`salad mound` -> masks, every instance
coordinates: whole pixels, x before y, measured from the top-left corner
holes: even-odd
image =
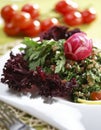
[[[47,98],[57,97],[61,97],[71,101],[77,102],[79,100],[77,99],[96,100],[100,100],[101,98],[101,92],[100,94],[101,88],[101,50],[93,46],[93,41],[87,37],[87,35],[83,32],[78,29],[75,29],[71,30],[68,28],[64,26],[54,26],[47,31],[42,33],[37,41],[33,39],[26,37],[23,42],[26,46],[26,48],[20,48],[21,53],[14,55],[11,51],[10,56],[10,58],[5,64],[2,75],[1,82],[7,84],[9,88],[20,93],[25,92],[30,92],[31,96],[38,95]]]

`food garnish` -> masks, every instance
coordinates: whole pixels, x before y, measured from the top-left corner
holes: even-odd
[[[88,39],[87,35],[85,33],[79,32],[81,33],[76,33],[69,38],[68,38],[64,44],[64,51],[67,58],[74,60],[82,60],[88,57],[88,55],[89,57],[92,51],[92,40],[90,39]]]
[[[43,97],[48,98],[57,97],[61,97],[74,102],[79,102],[83,99],[84,100],[100,100],[101,95],[100,90],[101,92],[101,52],[98,48],[94,47],[93,42],[92,40],[88,38],[86,34],[78,29],[74,29],[70,30],[70,29],[64,26],[55,26],[50,29],[42,34],[37,41],[33,39],[26,37],[23,42],[23,44],[27,46],[24,48],[20,48],[21,52],[15,55],[11,51],[10,56],[10,57],[5,64],[4,68],[3,69],[3,73],[1,78],[1,82],[7,84],[10,89],[20,93],[30,93],[32,97],[36,94]],[[70,56],[71,52],[74,56]],[[80,100],[77,99],[82,99]]]
[[[76,100],[80,103],[85,104],[96,105],[98,105],[96,104],[101,105],[101,100],[88,100],[79,98]]]

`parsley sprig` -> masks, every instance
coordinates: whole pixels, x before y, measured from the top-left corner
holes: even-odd
[[[61,40],[57,41],[53,40],[43,40],[42,42],[38,41],[35,41],[29,38],[25,38],[23,42],[26,46],[25,51],[24,49],[25,53],[25,54],[24,58],[28,61],[29,65],[29,68],[35,70],[36,70],[36,67],[40,66],[42,67],[44,71],[49,72],[53,73],[52,72],[51,67],[52,64],[54,67],[54,72],[56,73],[60,73],[66,69],[63,68],[65,68],[64,66],[66,62],[66,59],[64,55],[63,46],[65,40]]]

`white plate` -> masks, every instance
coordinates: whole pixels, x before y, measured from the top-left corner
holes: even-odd
[[[56,98],[57,102],[56,102],[52,104],[45,104],[41,98],[35,98],[31,99],[27,96],[18,96],[14,94],[12,94],[7,90],[9,90],[7,86],[1,83],[0,84],[0,100],[13,106],[30,114],[52,125],[61,130],[101,130],[101,105],[94,105],[80,104],[74,103],[60,99]],[[4,66],[5,63],[9,57],[9,52],[2,57],[0,59],[0,77],[1,79],[2,70]],[[24,45],[19,45],[12,50],[12,51],[16,53],[18,53],[18,48]]]

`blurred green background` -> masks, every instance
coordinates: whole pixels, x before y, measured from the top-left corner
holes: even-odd
[[[101,38],[101,29],[100,31],[101,23],[101,11],[100,13],[101,8],[100,4],[101,0],[73,0],[78,3],[80,9],[82,10],[89,7],[94,7],[97,13],[97,18],[94,22],[89,25],[78,26],[83,30],[81,31],[85,31],[89,37],[93,38],[94,39],[100,40]],[[58,0],[28,0],[30,1],[26,0],[0,0],[0,11],[1,9],[4,5],[11,4],[15,4],[19,5],[19,10],[23,4],[24,6],[24,4],[29,2],[30,3],[38,3],[40,8],[41,14],[43,15],[47,15],[48,18],[51,14],[50,13],[57,1],[60,1]],[[0,24],[0,45],[5,44],[9,44],[7,43],[12,42],[18,39],[22,39],[18,37],[9,37],[5,34],[4,33],[2,27],[3,29],[3,25],[1,21]]]

